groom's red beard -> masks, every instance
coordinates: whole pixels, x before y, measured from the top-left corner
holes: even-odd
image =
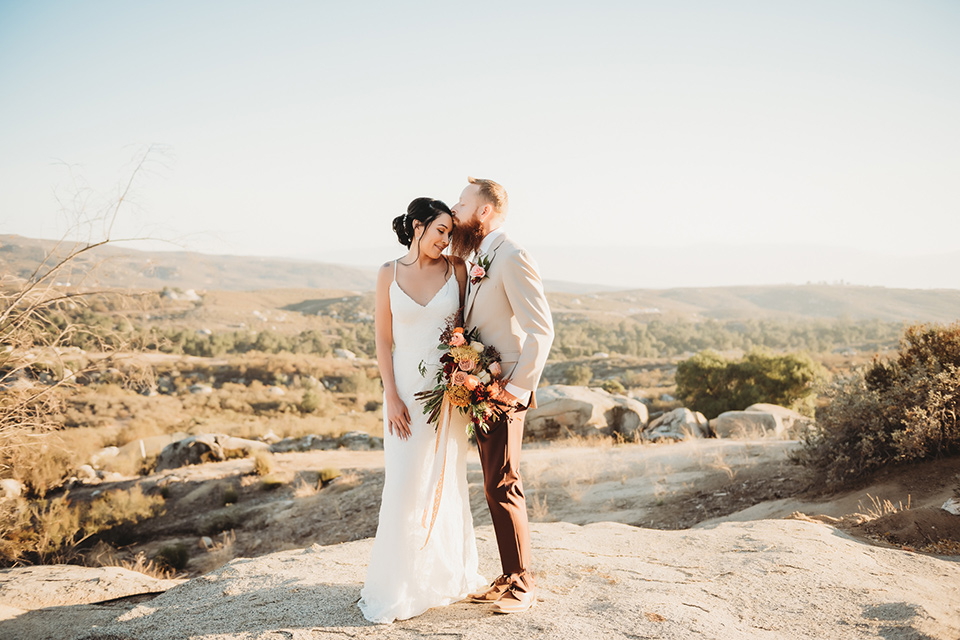
[[[484,236],[481,220],[474,218],[470,221],[456,224],[451,234],[450,247],[452,254],[465,260],[478,250],[483,240]]]

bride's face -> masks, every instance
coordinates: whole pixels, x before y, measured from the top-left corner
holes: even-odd
[[[418,223],[415,229],[415,235],[414,246],[419,246],[423,254],[433,259],[438,259],[449,243],[454,224],[452,216],[446,213],[442,213],[425,227]]]

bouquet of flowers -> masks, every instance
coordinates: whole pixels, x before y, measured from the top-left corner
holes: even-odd
[[[485,433],[490,429],[490,422],[504,416],[511,405],[499,399],[503,387],[500,355],[496,348],[481,342],[477,328],[467,329],[457,325],[455,313],[447,320],[445,328],[441,333],[438,349],[446,352],[440,357],[441,366],[435,377],[436,384],[433,389],[418,393],[414,396],[424,403],[424,413],[428,415],[428,421],[437,428],[445,407],[457,407],[460,413],[471,418],[466,431],[472,436],[475,428],[479,428]],[[420,367],[420,374],[426,377],[426,369],[422,361]]]

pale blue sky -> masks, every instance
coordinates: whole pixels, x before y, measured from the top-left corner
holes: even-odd
[[[510,233],[532,248],[617,247],[619,254],[695,244],[698,253],[783,244],[840,247],[881,254],[943,254],[960,249],[960,5],[953,1],[558,2],[12,2],[0,0],[0,232],[54,238],[67,231],[69,219],[53,195],[96,212],[97,198],[76,200],[78,178],[109,201],[144,145],[162,145],[134,193],[134,207],[122,214],[115,233],[176,239],[191,250],[375,263],[395,250],[389,220],[420,194],[455,202],[468,174],[502,181],[511,195]],[[799,270],[784,276],[759,266],[753,279],[818,279]],[[582,265],[575,279],[597,281],[604,265]],[[921,278],[913,286],[944,286]]]

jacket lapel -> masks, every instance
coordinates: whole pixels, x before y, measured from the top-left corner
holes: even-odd
[[[468,317],[479,289],[487,279],[486,276],[476,284],[470,284],[464,312],[464,320]],[[492,270],[495,266],[494,263],[497,251],[506,239],[506,234],[504,233],[496,240],[490,250],[486,253],[490,258],[490,267]]]

